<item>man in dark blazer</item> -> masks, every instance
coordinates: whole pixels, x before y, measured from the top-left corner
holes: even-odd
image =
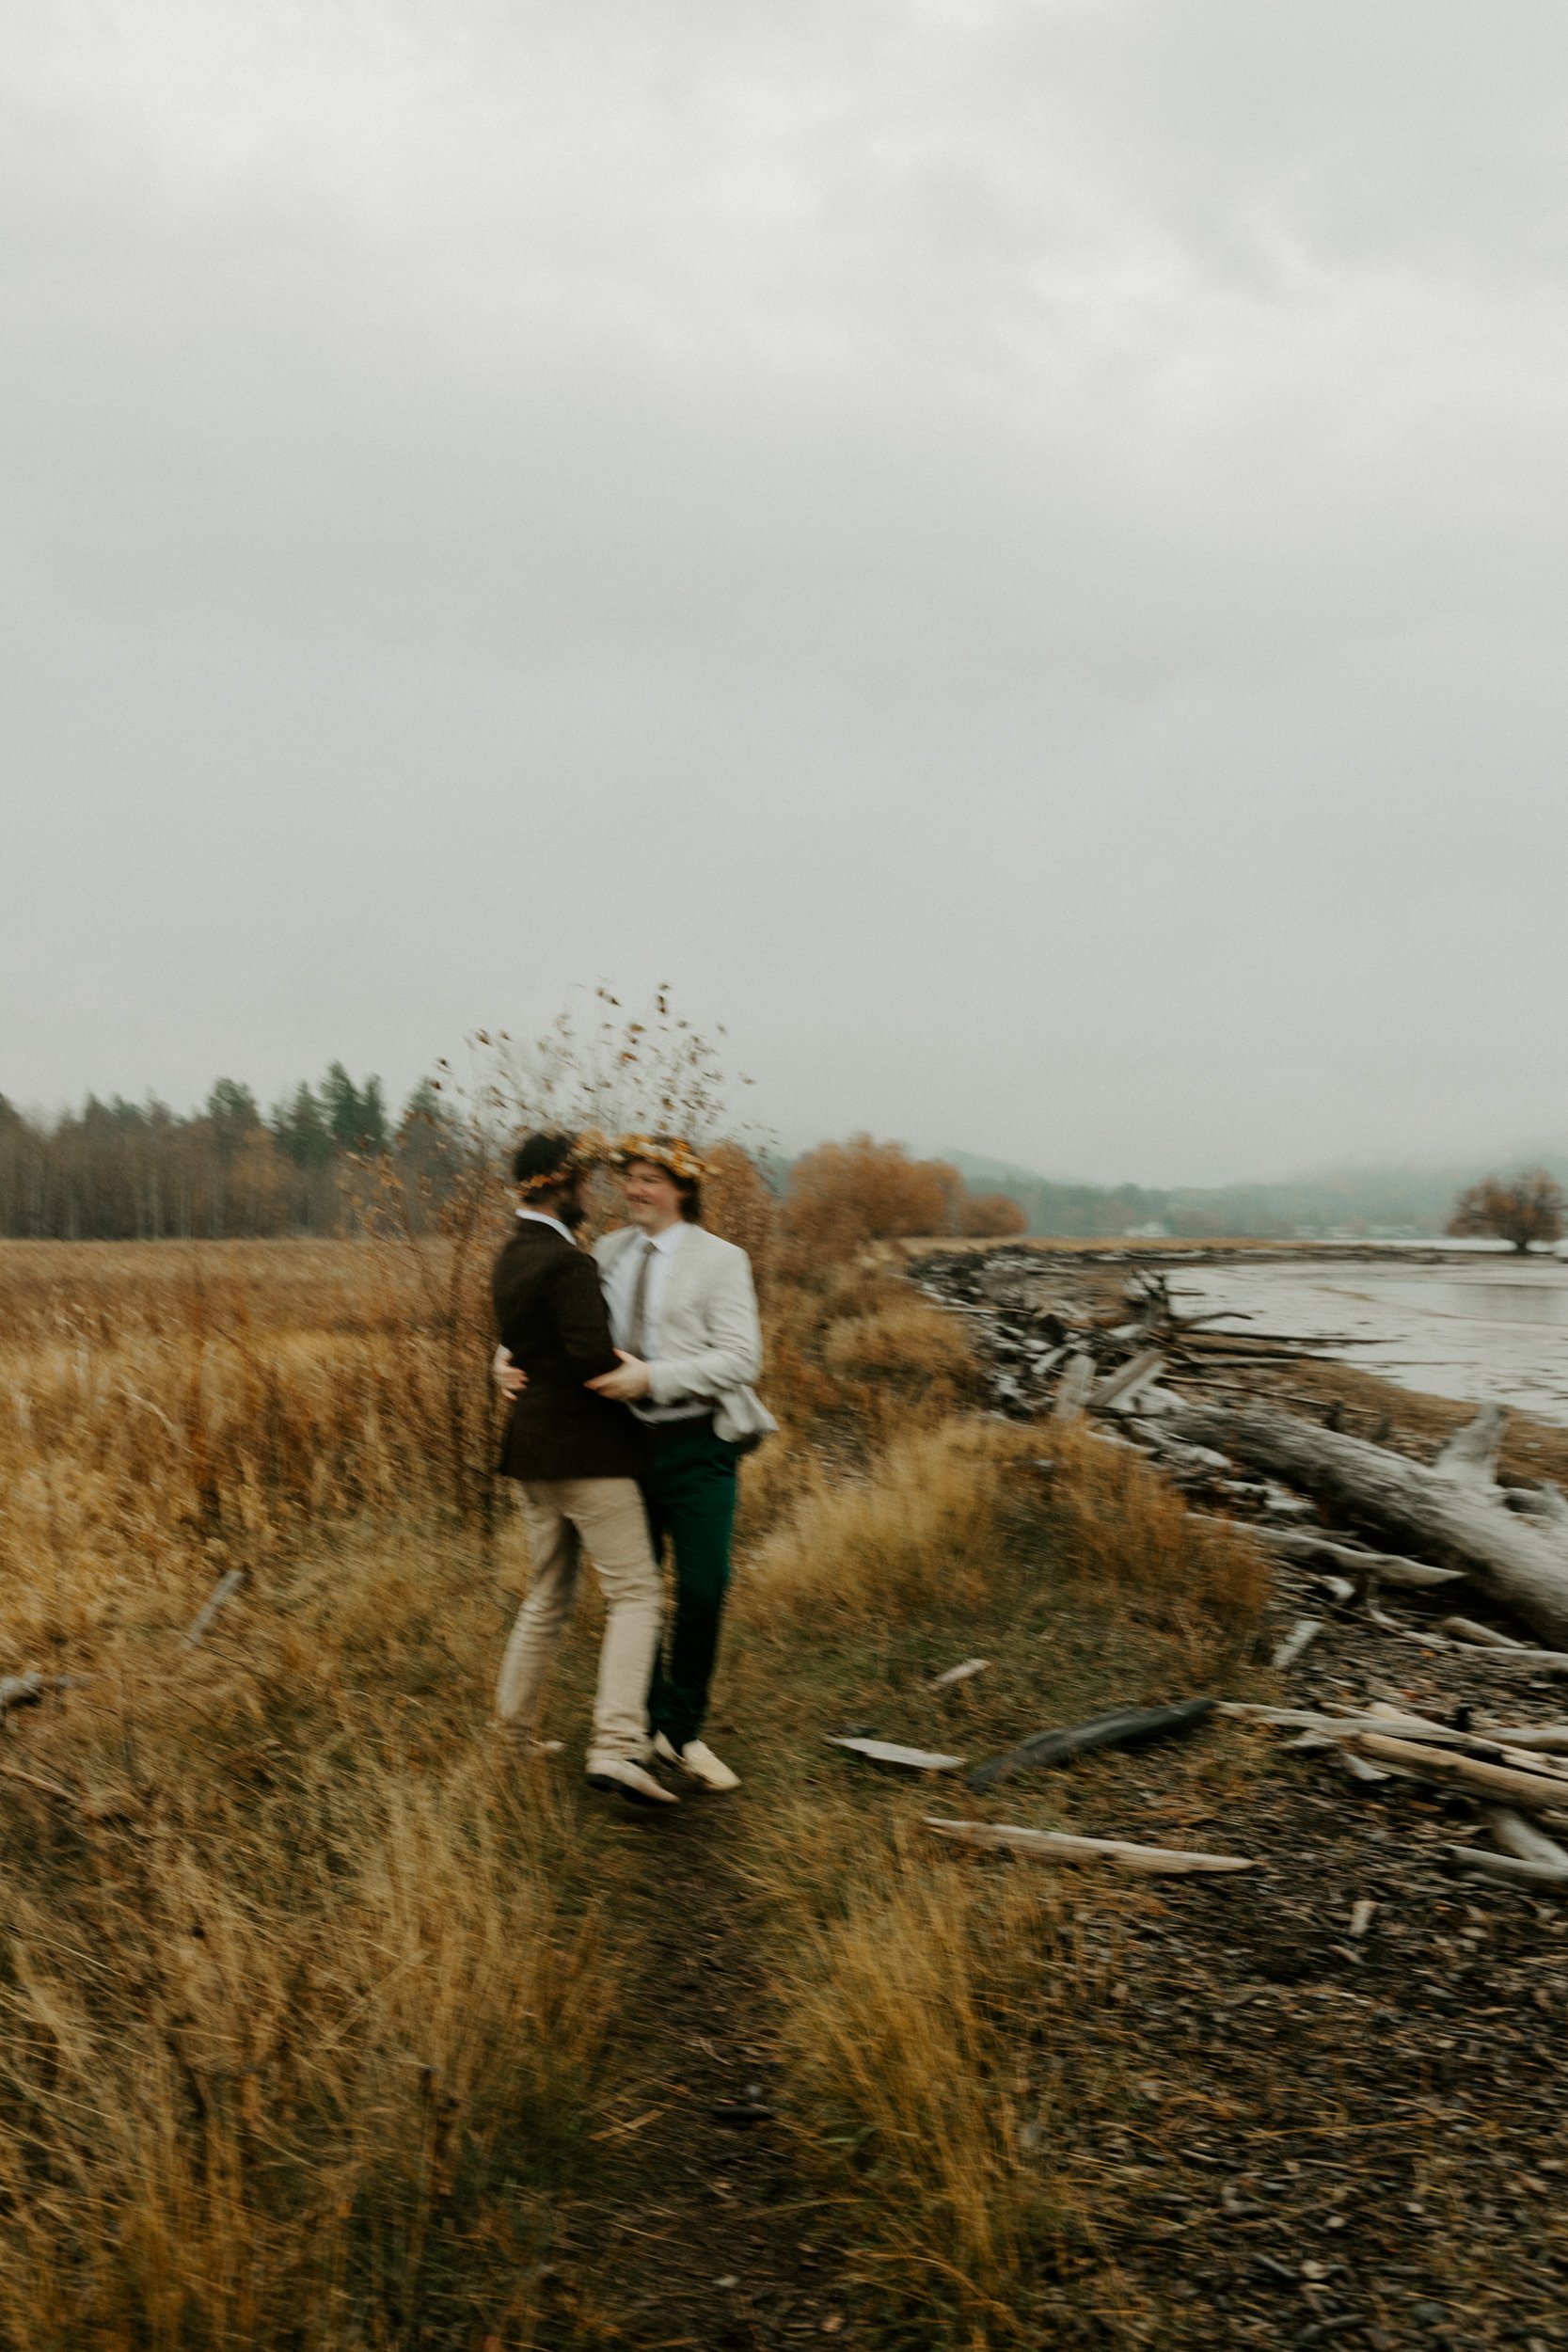
[[[586,1773],[591,1783],[649,1805],[677,1801],[646,1769],[651,1750],[646,1700],[659,1632],[660,1585],[638,1481],[647,1449],[646,1435],[623,1404],[597,1395],[583,1383],[619,1367],[595,1261],[573,1238],[586,1213],[581,1191],[590,1159],[571,1136],[543,1132],[526,1137],[515,1154],[513,1172],[519,1201],[514,1232],[495,1262],[491,1292],[500,1341],[528,1381],[514,1402],[499,1467],[515,1483],[533,1565],[533,1578],[508,1641],[498,1681],[497,1714],[503,1730],[521,1743],[531,1737],[549,1664],[572,1609],[584,1549],[599,1573],[608,1607]]]

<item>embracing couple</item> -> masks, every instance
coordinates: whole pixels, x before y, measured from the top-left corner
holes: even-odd
[[[746,1253],[701,1226],[702,1163],[688,1144],[671,1136],[627,1136],[615,1142],[541,1132],[519,1144],[512,1167],[518,1202],[511,1236],[497,1258],[491,1287],[499,1339],[495,1378],[513,1403],[499,1467],[515,1483],[534,1572],[506,1647],[498,1684],[497,1714],[503,1732],[521,1746],[531,1742],[546,1671],[571,1612],[584,1550],[599,1572],[607,1609],[587,1768],[589,1782],[647,1805],[677,1802],[649,1766],[671,1764],[708,1789],[732,1790],[739,1779],[701,1740],[727,1585],[739,1457],[775,1425],[752,1391],[763,1354],[754,1289]],[[620,1172],[628,1221],[585,1252],[578,1247],[588,1173],[607,1162]],[[662,1550],[667,1538],[674,1556],[675,1607],[667,1653],[660,1640]]]

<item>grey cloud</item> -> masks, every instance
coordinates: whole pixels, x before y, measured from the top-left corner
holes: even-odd
[[[0,1089],[27,1098],[148,1083],[188,1097],[227,1066],[268,1088],[340,1051],[404,1085],[469,1023],[543,1020],[573,981],[675,979],[697,1019],[727,1019],[786,1133],[874,1126],[1088,1174],[1196,1180],[1353,1152],[1500,1146],[1551,1124],[1562,850],[1563,188],[1555,114],[1568,35],[1548,8],[1218,5],[633,6],[630,0],[266,11],[162,1],[78,13],[22,8],[1,39],[0,284],[20,330],[0,391],[8,546],[0,571],[12,773]]]

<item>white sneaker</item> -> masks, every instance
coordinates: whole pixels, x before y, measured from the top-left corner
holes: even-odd
[[[673,1804],[680,1802],[673,1792],[666,1788],[641,1765],[631,1760],[613,1757],[590,1763],[586,1775],[590,1786],[617,1793],[629,1802],[649,1805]]]
[[[661,1731],[655,1738],[655,1753],[663,1761],[678,1764],[689,1775],[709,1789],[718,1792],[728,1792],[741,1786],[739,1776],[726,1765],[701,1740],[692,1740],[678,1751]]]

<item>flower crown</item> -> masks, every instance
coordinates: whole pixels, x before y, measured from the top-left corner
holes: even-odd
[[[684,1138],[642,1134],[627,1134],[615,1138],[603,1154],[610,1166],[623,1169],[635,1162],[645,1161],[659,1167],[683,1183],[699,1184],[711,1170]]]
[[[523,1196],[557,1188],[573,1176],[604,1164],[610,1155],[610,1147],[606,1137],[597,1130],[585,1130],[578,1135],[569,1152],[553,1168],[519,1181],[512,1187]]]

